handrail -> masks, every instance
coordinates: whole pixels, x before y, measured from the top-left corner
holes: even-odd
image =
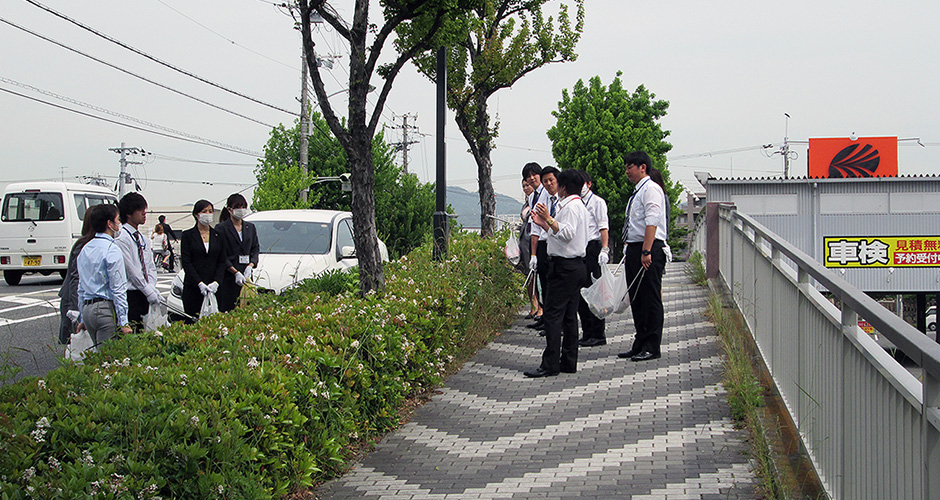
[[[887,310],[866,294],[844,279],[834,274],[817,261],[752,218],[723,205],[720,210],[727,218],[728,214],[740,220],[788,257],[797,265],[825,287],[830,292],[862,317],[917,364],[936,379],[940,379],[940,344],[931,340],[924,334],[895,314]]]

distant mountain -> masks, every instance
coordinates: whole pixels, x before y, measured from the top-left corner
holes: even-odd
[[[465,227],[472,228],[476,228],[480,227],[480,207],[479,194],[475,192],[471,192],[463,188],[455,186],[448,186],[446,203],[452,206],[456,215],[458,215],[457,221]],[[521,208],[522,202],[500,193],[496,193],[496,215],[518,214]]]

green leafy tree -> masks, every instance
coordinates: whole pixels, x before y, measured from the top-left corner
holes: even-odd
[[[454,12],[431,43],[432,47],[448,47],[447,86],[447,105],[455,112],[455,120],[478,167],[478,189],[481,207],[481,236],[488,237],[493,235],[495,208],[495,195],[492,183],[492,166],[491,153],[500,123],[492,123],[488,110],[488,99],[498,90],[510,87],[527,74],[549,63],[571,61],[577,58],[574,48],[580,37],[583,26],[583,0],[573,0],[577,6],[576,22],[572,27],[567,4],[559,5],[557,30],[552,17],[545,18],[541,10],[548,0],[483,0],[471,9]],[[410,23],[400,25],[397,30],[399,35],[396,45],[400,53],[410,50],[431,28],[436,20],[429,14]],[[421,73],[436,82],[436,52],[429,50],[415,56],[412,61]]]
[[[552,143],[552,151],[559,168],[573,168],[587,171],[593,178],[595,191],[608,202],[612,244],[619,244],[627,203],[635,188],[626,176],[623,160],[629,152],[640,150],[648,153],[656,168],[662,172],[672,207],[671,214],[669,243],[675,253],[687,245],[673,222],[679,215],[678,202],[682,189],[671,181],[665,154],[673,147],[666,140],[670,132],[663,129],[658,121],[666,115],[669,104],[666,100],[657,100],[655,95],[641,84],[633,93],[623,88],[620,78],[623,73],[619,72],[609,86],[605,86],[597,76],[590,79],[587,85],[580,79],[571,91],[563,90],[562,98],[553,114],[557,123],[546,132]]]
[[[341,190],[338,183],[312,184],[317,177],[333,177],[349,171],[345,152],[336,139],[326,131],[325,123],[319,113],[313,113],[311,118],[312,132],[309,136],[309,174],[303,175],[298,164],[300,139],[299,123],[290,129],[280,125],[273,129],[264,150],[265,156],[255,171],[258,182],[252,204],[254,210],[304,208],[316,208],[349,211],[351,204],[351,195]],[[372,154],[375,164],[377,234],[386,244],[392,259],[405,254],[422,243],[430,233],[435,202],[432,184],[422,184],[414,174],[406,174],[394,162],[394,151],[384,140],[384,133],[380,132],[372,140]],[[299,194],[302,189],[311,185],[307,202],[303,202]]]
[[[351,209],[355,231],[355,242],[359,263],[360,291],[364,294],[373,290],[383,292],[385,288],[384,270],[378,249],[376,220],[375,167],[372,154],[372,141],[393,82],[403,66],[416,54],[428,49],[431,40],[444,23],[444,19],[453,11],[465,8],[463,4],[474,0],[384,0],[379,3],[381,10],[380,21],[370,20],[370,0],[356,0],[351,20],[344,20],[326,0],[298,0],[299,24],[303,42],[305,60],[308,67],[314,92],[324,119],[346,154],[351,175],[352,189]],[[310,24],[311,14],[317,14],[348,44],[349,55],[348,103],[345,120],[341,120],[332,107],[321,76]],[[419,17],[431,19],[425,35],[387,64],[379,66],[383,50],[398,26]],[[367,93],[377,88],[373,106],[368,110]],[[378,76],[384,81],[372,86],[373,76]]]

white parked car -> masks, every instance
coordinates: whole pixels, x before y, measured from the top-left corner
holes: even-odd
[[[926,312],[926,327],[929,332],[936,332],[936,311],[937,307],[935,305],[929,307]]]
[[[358,265],[353,238],[352,213],[340,211],[310,209],[306,210],[275,210],[252,213],[244,219],[256,226],[260,247],[259,266],[253,273],[252,279],[260,292],[279,293],[303,280],[336,269],[348,269]],[[174,279],[168,301],[170,315],[183,315],[182,290],[184,273],[182,269]],[[389,260],[386,244],[379,239],[379,248],[383,262]]]

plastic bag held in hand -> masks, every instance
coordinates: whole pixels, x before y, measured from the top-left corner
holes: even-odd
[[[624,299],[628,294],[628,287],[626,281],[622,275],[616,275],[612,273],[607,266],[601,266],[601,276],[589,287],[581,289],[581,294],[592,314],[599,318],[604,318],[615,312],[620,312],[619,309]]]

